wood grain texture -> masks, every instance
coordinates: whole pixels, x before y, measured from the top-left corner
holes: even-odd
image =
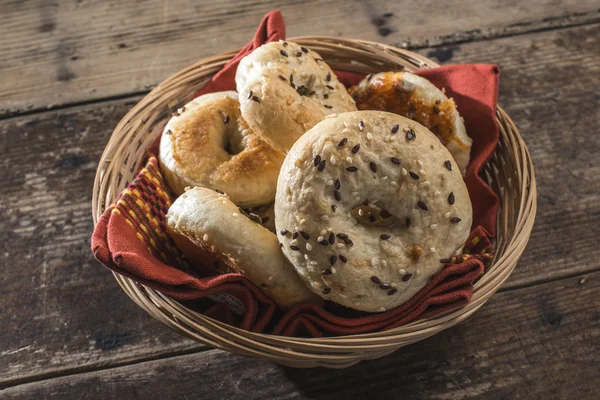
[[[280,8],[286,18],[288,35],[324,35],[352,37],[411,46],[422,46],[428,43],[452,43],[591,22],[600,19],[597,0],[534,0],[526,2],[515,0],[483,0],[466,4],[461,0],[450,0],[442,3],[430,0],[407,3],[381,0],[347,1],[328,0],[286,1],[282,2],[230,0],[203,2],[184,0],[111,0],[99,1],[77,0],[34,0],[26,2],[0,0],[3,22],[0,26],[0,76],[0,116],[91,100],[106,99],[127,94],[144,92],[168,76],[196,60],[245,44],[252,36],[263,15],[274,8]]]
[[[138,98],[134,97],[0,121],[0,157],[5,173],[0,176],[0,259],[3,267],[3,305],[0,309],[0,386],[64,374],[201,350],[201,346],[184,339],[151,319],[126,298],[109,273],[93,260],[89,250],[89,238],[92,228],[90,209],[92,183],[97,161],[113,127]],[[595,89],[600,85],[600,24],[497,40],[422,51],[426,55],[451,63],[468,62],[498,62],[502,70],[500,102],[516,121],[532,153],[537,174],[540,196],[538,216],[530,243],[520,263],[503,289],[516,288],[597,270],[600,253],[597,244],[600,208],[597,154],[600,148],[596,135],[599,115],[597,110],[598,96]],[[505,323],[499,318],[488,323]],[[579,312],[575,302],[571,311]],[[521,333],[536,336],[535,331]]]
[[[600,296],[600,271],[589,275],[585,281],[580,278],[571,278],[499,294],[495,296],[468,321],[426,340],[404,348],[384,358],[364,362],[344,370],[309,369],[305,370],[288,368],[215,350],[27,384],[0,392],[7,399],[55,398],[59,399],[92,398],[96,399],[127,398],[254,399],[436,399],[441,400],[471,398],[494,399],[598,399],[597,366],[600,361]]]

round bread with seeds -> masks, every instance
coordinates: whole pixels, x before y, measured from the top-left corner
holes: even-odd
[[[266,204],[274,200],[278,173],[284,156],[250,130],[240,114],[237,93],[232,91],[203,95],[193,100],[177,111],[166,125],[160,142],[159,157],[160,166],[169,188],[177,195],[181,195],[188,186],[202,186],[227,192],[238,206],[248,207]]]
[[[318,124],[299,139],[286,156],[279,177],[275,207],[276,225],[284,253],[313,291],[324,298],[358,310],[373,312],[383,311],[399,306],[415,295],[437,273],[445,266],[441,260],[454,256],[463,246],[469,234],[472,221],[472,209],[468,191],[457,166],[449,152],[428,129],[414,121],[395,114],[377,111],[358,111],[331,116]]]
[[[236,83],[243,117],[251,128],[265,140],[279,150],[285,153],[289,150],[298,138],[329,114],[356,110],[354,102],[344,86],[340,83],[332,70],[316,52],[291,42],[278,41],[263,45],[242,59],[236,72]]]
[[[357,85],[348,90],[354,99],[359,110],[378,110],[392,112],[413,119],[426,127],[433,132],[448,149],[457,163],[463,177],[469,163],[472,140],[467,134],[462,118],[458,112],[455,102],[429,81],[422,77],[406,72],[387,72],[368,76]]]
[[[199,264],[220,265],[241,273],[260,288],[268,296],[284,308],[305,302],[318,302],[323,301],[313,294],[295,272],[293,267],[282,254],[276,235],[265,228],[254,218],[235,205],[226,194],[219,193],[210,189],[197,187],[186,191],[171,206],[166,216],[168,231],[178,247],[190,262]]]

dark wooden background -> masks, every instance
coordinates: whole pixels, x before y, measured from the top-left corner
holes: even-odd
[[[331,0],[281,1],[103,0],[0,0],[0,162],[4,171],[0,176],[0,398],[69,398],[294,399],[398,399],[527,398],[534,399],[598,399],[600,390],[600,178],[600,0],[584,0],[356,1]],[[243,45],[251,37],[264,12],[280,7],[286,19],[289,35],[330,35],[367,39],[407,47],[443,63],[489,62],[499,64],[502,72],[499,102],[517,123],[532,154],[539,186],[538,215],[530,243],[514,273],[498,293],[467,322],[380,360],[361,363],[345,370],[292,369],[211,349],[179,336],[138,309],[120,289],[109,272],[93,259],[88,246],[92,229],[91,190],[98,159],[114,126],[132,105],[162,79],[200,58]]]

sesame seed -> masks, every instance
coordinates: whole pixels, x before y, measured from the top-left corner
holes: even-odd
[[[447,258],[443,258],[445,259],[440,259],[439,262],[443,264],[447,264],[451,263],[452,260]]]
[[[374,162],[370,162],[369,166],[371,170],[375,173],[377,172],[377,167],[375,163]]]
[[[286,229],[282,229],[280,232],[280,234],[283,236],[285,236],[290,232]]]
[[[415,130],[411,129],[410,130],[406,132],[406,136],[407,140],[414,140],[416,136]]]
[[[326,240],[321,240],[323,241],[319,241],[319,245],[320,244],[323,246],[328,246],[329,244],[330,243]]]
[[[293,75],[294,74],[290,74],[290,79],[289,77],[290,83],[293,83],[294,78]]]
[[[346,263],[347,263],[347,258],[345,256],[341,255],[339,255],[339,258],[341,262]]]
[[[223,122],[224,120],[224,124],[228,124],[230,120],[230,119],[229,115],[225,115]]]
[[[377,284],[381,284],[381,280],[376,276],[373,276],[370,278],[373,283]]]
[[[404,168],[402,168],[401,172],[403,176],[406,176],[408,173],[406,169]]]
[[[207,234],[204,234],[203,236],[203,240],[206,241],[208,241],[209,238]]]
[[[325,93],[323,96],[324,99],[328,99],[329,98],[329,94]]]
[[[317,155],[314,159],[313,163],[315,167],[318,166],[321,161],[321,156],[319,155]]]
[[[334,184],[333,180],[328,180],[326,183],[327,186],[332,186]]]
[[[310,235],[306,232],[302,231],[299,231],[300,235],[306,240],[309,240],[310,239]]]
[[[329,244],[334,244],[335,242],[335,236],[333,232],[331,232],[328,239]]]
[[[280,50],[280,54],[284,56],[284,57],[288,57],[288,53],[284,50],[282,50],[284,49]]]
[[[412,276],[412,273],[409,273],[407,274],[402,277],[402,281],[406,282],[410,280]]]
[[[450,171],[452,171],[452,165],[450,160],[446,160],[444,163],[444,166]]]
[[[299,222],[301,225],[305,223],[307,221],[305,219],[301,219]]]
[[[307,53],[308,53],[308,49],[304,47],[301,47],[302,52]]]
[[[442,193],[439,191],[435,191],[434,193],[434,197],[435,195],[436,197],[440,195]]]
[[[261,102],[260,98],[256,96],[252,96],[252,100],[255,102],[259,103]]]
[[[336,201],[340,201],[342,197],[341,198],[341,194],[338,190],[334,190],[334,199],[335,197]]]
[[[325,275],[331,275],[332,272],[331,269],[326,269],[322,271],[322,274]]]
[[[311,247],[310,243],[306,243],[306,249],[307,251],[311,251],[312,249],[312,245]]]
[[[363,121],[361,121],[363,120],[359,121],[358,125],[359,131],[363,131],[365,127],[365,125]]]
[[[302,52],[296,52],[296,57],[298,57],[302,56]]]
[[[380,217],[386,219],[392,217],[392,214],[388,211],[385,209],[381,209],[380,212]]]
[[[363,213],[363,209],[359,209],[358,211],[358,215],[361,216],[363,216],[364,212]]]
[[[334,267],[332,267],[331,270],[334,275],[336,272],[336,268]]]
[[[336,190],[339,190],[341,186],[341,183],[339,179],[336,179],[335,184],[334,186]]]
[[[419,175],[411,171],[409,173],[412,179],[417,180],[419,180]]]
[[[430,227],[433,231],[434,230],[436,229],[438,225],[436,224],[431,224]]]
[[[338,233],[336,236],[340,239],[345,240],[343,239],[348,239],[348,235],[343,233]]]
[[[324,160],[322,160],[319,164],[317,169],[318,169],[319,172],[321,172],[325,169],[326,165],[326,161]]]
[[[424,164],[421,160],[417,160],[417,162],[418,166],[422,168],[424,165]]]
[[[343,248],[345,246],[344,243],[338,243],[335,245],[339,248]]]
[[[358,168],[355,166],[349,166],[351,167],[347,167],[346,170],[350,172],[354,172],[358,171]]]
[[[248,100],[252,98],[253,92],[254,91],[250,91],[248,94],[247,98]]]
[[[452,224],[456,224],[462,221],[459,217],[454,217],[450,219],[450,221]]]
[[[407,228],[410,227],[411,223],[411,219],[410,217],[406,217],[405,222]]]
[[[450,205],[454,205],[455,201],[455,196],[453,192],[451,192],[448,197],[448,202]]]
[[[331,90],[334,90],[334,87],[330,85],[325,85],[326,87],[327,88]]]
[[[294,232],[292,237],[293,239],[293,240],[298,238],[299,234],[299,232]]]
[[[235,212],[231,215],[234,217],[237,217],[239,214]]]
[[[380,237],[382,240],[386,240],[390,239],[391,235],[387,234],[381,234]]]
[[[294,245],[290,245],[290,249],[294,251],[298,251],[301,249],[298,246]]]
[[[451,214],[450,212],[447,212],[444,214],[445,218],[448,218],[446,219],[450,218]]]
[[[353,161],[351,157],[349,155],[347,158],[346,156],[346,160],[348,163],[352,163]]]
[[[435,104],[438,105],[441,103],[441,99],[440,101],[439,99],[435,101]]]
[[[399,159],[395,157],[391,157],[391,161],[393,164],[400,165],[400,161]]]
[[[284,47],[288,45],[288,42],[285,42],[284,40],[283,45]]]
[[[324,105],[325,108],[332,109],[333,107],[334,106],[328,105]]]
[[[389,290],[387,294],[390,296],[395,294],[399,291],[395,288],[391,288],[393,289]]]
[[[352,240],[350,239],[345,239],[344,242],[347,246],[352,247],[354,244]]]
[[[323,295],[324,294],[328,294],[330,293],[332,289],[330,288],[326,288],[322,290]]]
[[[399,129],[399,125],[397,124],[393,126],[391,130],[392,133],[395,134],[397,133]]]
[[[383,290],[387,290],[391,289],[391,286],[390,285],[386,283],[383,283],[379,285],[379,288]]]
[[[342,147],[343,146],[347,143],[348,139],[347,138],[343,138],[338,144],[338,147]]]
[[[397,186],[398,185],[396,181],[390,181],[390,185],[395,186]],[[386,178],[388,177],[383,177]]]
[[[399,273],[401,274],[405,274],[408,272],[404,269],[399,269]]]
[[[337,261],[338,256],[333,255],[331,256],[329,261],[331,265],[334,265]]]
[[[358,144],[354,146],[351,150],[352,153],[355,154],[360,150],[360,144]]]
[[[335,213],[337,209],[337,205],[333,204],[331,206],[332,211]]]
[[[322,215],[321,218],[321,220],[327,220],[330,218],[326,215]]]
[[[331,81],[331,74],[329,71],[326,77],[326,79],[328,82]]]
[[[425,181],[421,183],[421,186],[426,187],[430,185],[430,182],[429,181]]]
[[[370,132],[368,132],[366,136],[368,140],[372,140],[373,138],[372,133]]]
[[[437,250],[433,247],[431,247],[430,250],[431,253],[436,253]]]
[[[369,219],[369,222],[374,223],[376,219],[373,215],[370,215],[368,219]]]
[[[420,209],[425,211],[429,210],[428,209],[425,203],[421,201],[420,200],[417,204]]]
[[[279,78],[283,81],[287,81],[287,79],[284,75],[280,74],[279,73]]]

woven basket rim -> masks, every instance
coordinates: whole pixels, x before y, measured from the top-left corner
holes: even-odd
[[[154,317],[182,334],[215,347],[243,354],[267,358],[284,364],[293,361],[285,357],[306,358],[306,363],[322,361],[330,364],[316,364],[333,367],[332,361],[340,361],[339,366],[347,366],[364,359],[351,352],[372,349],[390,352],[404,345],[423,339],[461,322],[479,309],[510,275],[526,245],[534,222],[537,205],[535,176],[530,155],[514,123],[502,108],[497,106],[497,122],[503,136],[503,146],[510,156],[507,163],[513,170],[497,168],[499,176],[513,174],[505,180],[519,191],[513,200],[518,203],[518,210],[500,208],[499,214],[504,211],[512,218],[498,218],[497,225],[500,230],[511,233],[510,237],[496,237],[496,256],[490,263],[489,268],[480,280],[475,283],[472,300],[461,308],[431,317],[423,318],[393,329],[365,334],[344,335],[321,338],[301,338],[251,332],[218,321],[187,308],[174,299],[115,272],[114,276],[121,287],[138,305]],[[114,184],[114,170],[108,170],[112,161],[128,149],[131,143],[121,143],[123,129],[128,128],[127,134],[149,122],[137,120],[139,112],[155,102],[158,95],[170,94],[178,90],[178,86],[194,81],[195,74],[205,71],[212,71],[210,76],[238,51],[234,49],[201,60],[179,71],[159,84],[134,106],[122,119],[113,132],[100,160],[94,184],[92,211],[95,226],[109,199],[114,200],[116,193],[107,182]],[[418,69],[433,68],[439,65],[423,56],[400,48],[372,41],[321,36],[303,36],[288,39],[314,48],[324,55],[320,47],[347,51],[351,54],[365,54],[378,60],[390,56],[405,58],[411,67]],[[302,353],[291,348],[308,346],[312,349],[322,348],[330,352],[350,353],[343,357],[335,357],[330,353]],[[476,297],[477,290],[483,286],[487,289],[486,293]],[[200,329],[195,325],[196,331],[190,331],[189,327],[200,323],[206,324]],[[138,150],[151,141],[147,138],[138,145]],[[333,69],[343,69],[337,63],[332,63]],[[347,65],[347,70],[352,71],[353,65]],[[494,164],[488,167],[493,172]],[[104,179],[108,173],[111,179]]]

